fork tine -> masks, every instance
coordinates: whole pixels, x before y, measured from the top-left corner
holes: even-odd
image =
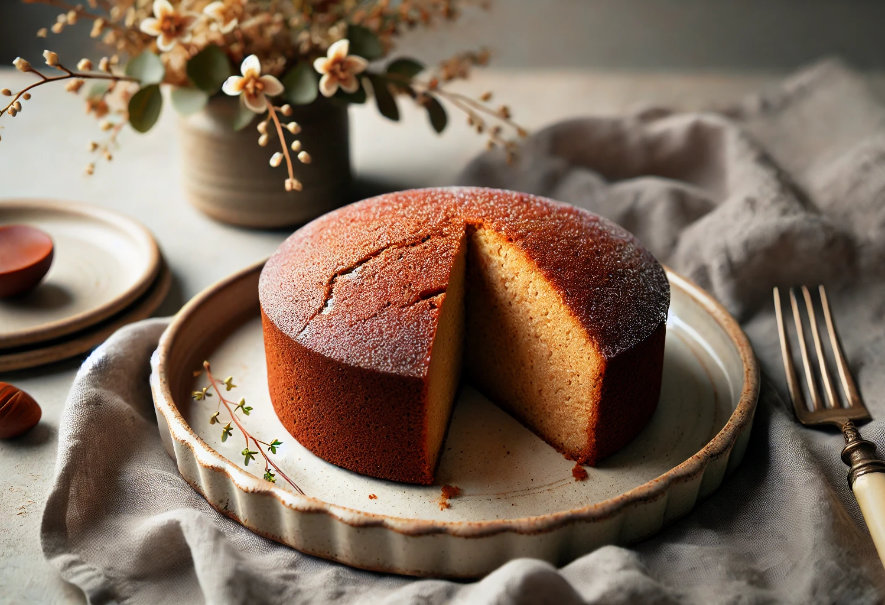
[[[795,289],[791,288],[789,293],[791,305],[799,343],[801,356],[809,394],[812,402],[812,407],[813,411],[818,411],[823,409],[820,396],[817,389],[814,378],[807,345],[797,300],[795,293]]]
[[[820,284],[818,288],[825,320],[828,329],[830,344],[833,352],[841,382],[842,388],[848,403],[848,407],[864,407],[859,395],[856,385],[851,375],[841,347],[824,286]]]
[[[776,317],[783,361],[786,378],[791,399],[795,409],[799,414],[800,408],[805,409],[804,399],[801,392],[796,374],[795,367],[792,360],[792,353],[788,337],[787,339],[786,328],[782,308],[780,292],[778,287],[774,287],[773,291]]]
[[[838,397],[835,391],[829,370],[824,355],[821,340],[817,323],[817,319],[810,293],[807,287],[803,285],[801,289],[803,294],[809,319],[815,351],[818,359],[821,379],[827,399],[828,408],[840,407]]]

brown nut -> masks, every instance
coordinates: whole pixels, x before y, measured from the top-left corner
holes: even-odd
[[[22,434],[37,424],[42,414],[41,408],[29,394],[14,386],[4,382],[0,382],[0,438],[11,438]]]

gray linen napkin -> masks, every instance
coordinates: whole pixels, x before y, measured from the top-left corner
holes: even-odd
[[[159,443],[147,381],[148,359],[167,321],[150,319],[120,331],[86,360],[75,381],[62,418],[56,480],[45,509],[42,534],[44,552],[68,580],[81,587],[92,602],[280,602],[631,603],[882,602],[885,598],[885,575],[846,482],[839,434],[800,429],[780,393],[783,379],[770,301],[772,285],[827,283],[852,368],[875,420],[864,427],[865,436],[885,445],[885,123],[885,112],[851,71],[832,61],[807,70],[776,90],[713,114],[679,114],[654,109],[626,118],[585,118],[557,124],[530,138],[516,166],[508,166],[495,153],[480,156],[464,171],[463,182],[530,191],[570,202],[608,216],[635,232],[660,259],[701,284],[732,310],[748,332],[766,375],[747,457],[735,474],[688,516],[634,548],[603,547],[560,569],[535,560],[516,559],[475,583],[412,579],[364,572],[304,555],[255,535],[214,511],[184,483]]]

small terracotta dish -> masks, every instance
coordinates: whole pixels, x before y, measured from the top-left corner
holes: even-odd
[[[15,296],[33,289],[41,281],[48,271],[52,262],[54,250],[53,241],[47,233],[30,225],[15,224],[0,226],[0,298]]]

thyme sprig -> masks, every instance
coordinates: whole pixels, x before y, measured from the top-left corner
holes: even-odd
[[[192,392],[192,398],[197,401],[204,401],[216,395],[217,399],[216,409],[209,419],[210,424],[221,424],[222,406],[227,413],[228,421],[222,428],[221,441],[226,442],[233,434],[235,426],[244,437],[245,446],[241,452],[246,466],[259,455],[263,458],[265,466],[263,479],[276,484],[276,476],[281,477],[300,494],[304,494],[303,490],[272,460],[264,448],[272,454],[276,454],[282,443],[277,438],[268,443],[257,438],[248,431],[239,417],[239,413],[245,416],[249,415],[253,408],[246,404],[245,398],[241,398],[238,403],[226,398],[224,394],[237,387],[232,376],[219,380],[212,374],[209,361],[204,361],[203,366],[209,381],[208,385]],[[202,372],[194,372],[197,377]]]

